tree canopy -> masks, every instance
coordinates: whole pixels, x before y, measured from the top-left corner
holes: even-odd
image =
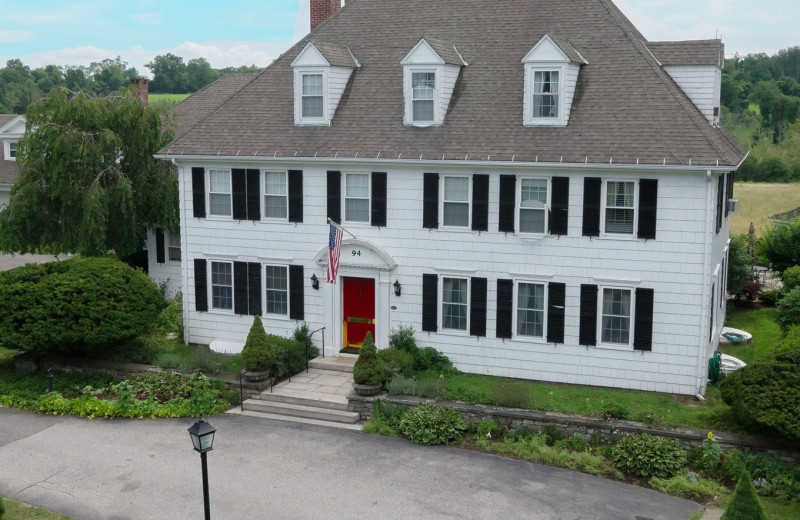
[[[259,70],[255,65],[248,67],[213,69],[205,58],[194,58],[185,63],[181,57],[168,53],[164,55],[158,55],[150,62],[145,65],[151,71],[153,78],[149,86],[150,93],[187,93],[197,91],[228,73],[253,73]]]
[[[162,108],[143,104],[130,87],[110,96],[98,97],[84,91],[73,93],[64,88],[56,88],[44,99],[30,106],[26,115],[26,134],[19,140],[17,160],[21,173],[12,186],[10,202],[0,213],[0,251],[19,253],[43,251],[57,253],[76,253],[91,256],[113,253],[121,258],[138,250],[145,239],[147,226],[158,224],[168,229],[177,229],[177,172],[172,164],[154,158],[154,154],[174,137],[171,114]]]

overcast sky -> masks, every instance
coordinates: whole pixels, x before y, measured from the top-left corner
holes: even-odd
[[[265,66],[308,32],[308,0],[33,0],[0,0],[0,64],[17,57],[33,69],[47,64],[70,65],[87,65],[91,62],[118,56],[143,74],[150,74],[144,65],[157,55],[171,52],[187,60],[203,56],[216,68],[245,65]],[[773,54],[779,50],[800,44],[800,0],[615,0],[617,4],[647,38],[651,41],[722,38],[726,46],[726,55],[762,52]],[[486,0],[487,9],[496,4]]]

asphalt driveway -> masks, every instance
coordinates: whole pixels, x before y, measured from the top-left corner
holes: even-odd
[[[511,518],[575,520],[679,520],[700,508],[697,504],[644,489],[578,473],[453,448],[416,446],[400,439],[377,437],[361,433],[235,416],[216,416],[209,420],[218,430],[213,452],[208,454],[212,519],[357,519],[484,519]],[[192,448],[187,429],[194,420],[88,420],[71,417],[43,416],[0,408],[0,494],[84,520],[159,519],[203,518],[200,457]]]

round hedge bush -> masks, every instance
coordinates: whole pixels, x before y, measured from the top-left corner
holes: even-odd
[[[800,285],[784,294],[776,303],[776,321],[784,332],[788,331],[792,326],[800,324]]]
[[[157,286],[146,274],[112,258],[88,258],[78,257],[69,260],[39,264],[30,264],[0,273],[0,344],[7,348],[43,353],[57,352],[78,354],[122,343],[148,332],[166,303]]]

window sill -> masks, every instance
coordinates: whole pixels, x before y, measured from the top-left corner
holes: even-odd
[[[283,321],[289,321],[290,319],[288,315],[289,314],[277,314],[267,313],[265,312],[261,315],[263,319],[273,319]]]
[[[517,237],[522,240],[531,241],[540,241],[552,235],[545,233],[538,234],[540,233],[516,233]]]
[[[479,232],[475,230],[471,229],[471,227],[465,227],[443,226],[443,225],[438,228],[433,228],[434,231],[446,232],[467,233],[488,233],[488,231],[481,231]]]
[[[637,241],[644,242],[646,239],[640,239],[634,234],[617,234],[601,233],[600,237],[593,237],[605,240],[614,240],[633,241]]]
[[[448,329],[440,327],[437,333],[439,334],[452,336],[463,337],[470,337],[468,330],[452,329]]]
[[[317,126],[330,126],[330,121],[322,120],[303,120],[295,122],[295,126],[301,127],[306,126],[310,127]]]
[[[516,341],[521,343],[536,344],[544,345],[548,344],[545,336],[541,337],[530,336],[518,335],[512,335],[512,341]]]
[[[567,127],[567,122],[557,118],[553,118],[552,120],[548,119],[542,119],[526,120],[523,126],[531,128],[540,127]]]
[[[598,343],[595,348],[603,350],[623,351],[628,352],[634,352],[632,345],[604,343]]]

